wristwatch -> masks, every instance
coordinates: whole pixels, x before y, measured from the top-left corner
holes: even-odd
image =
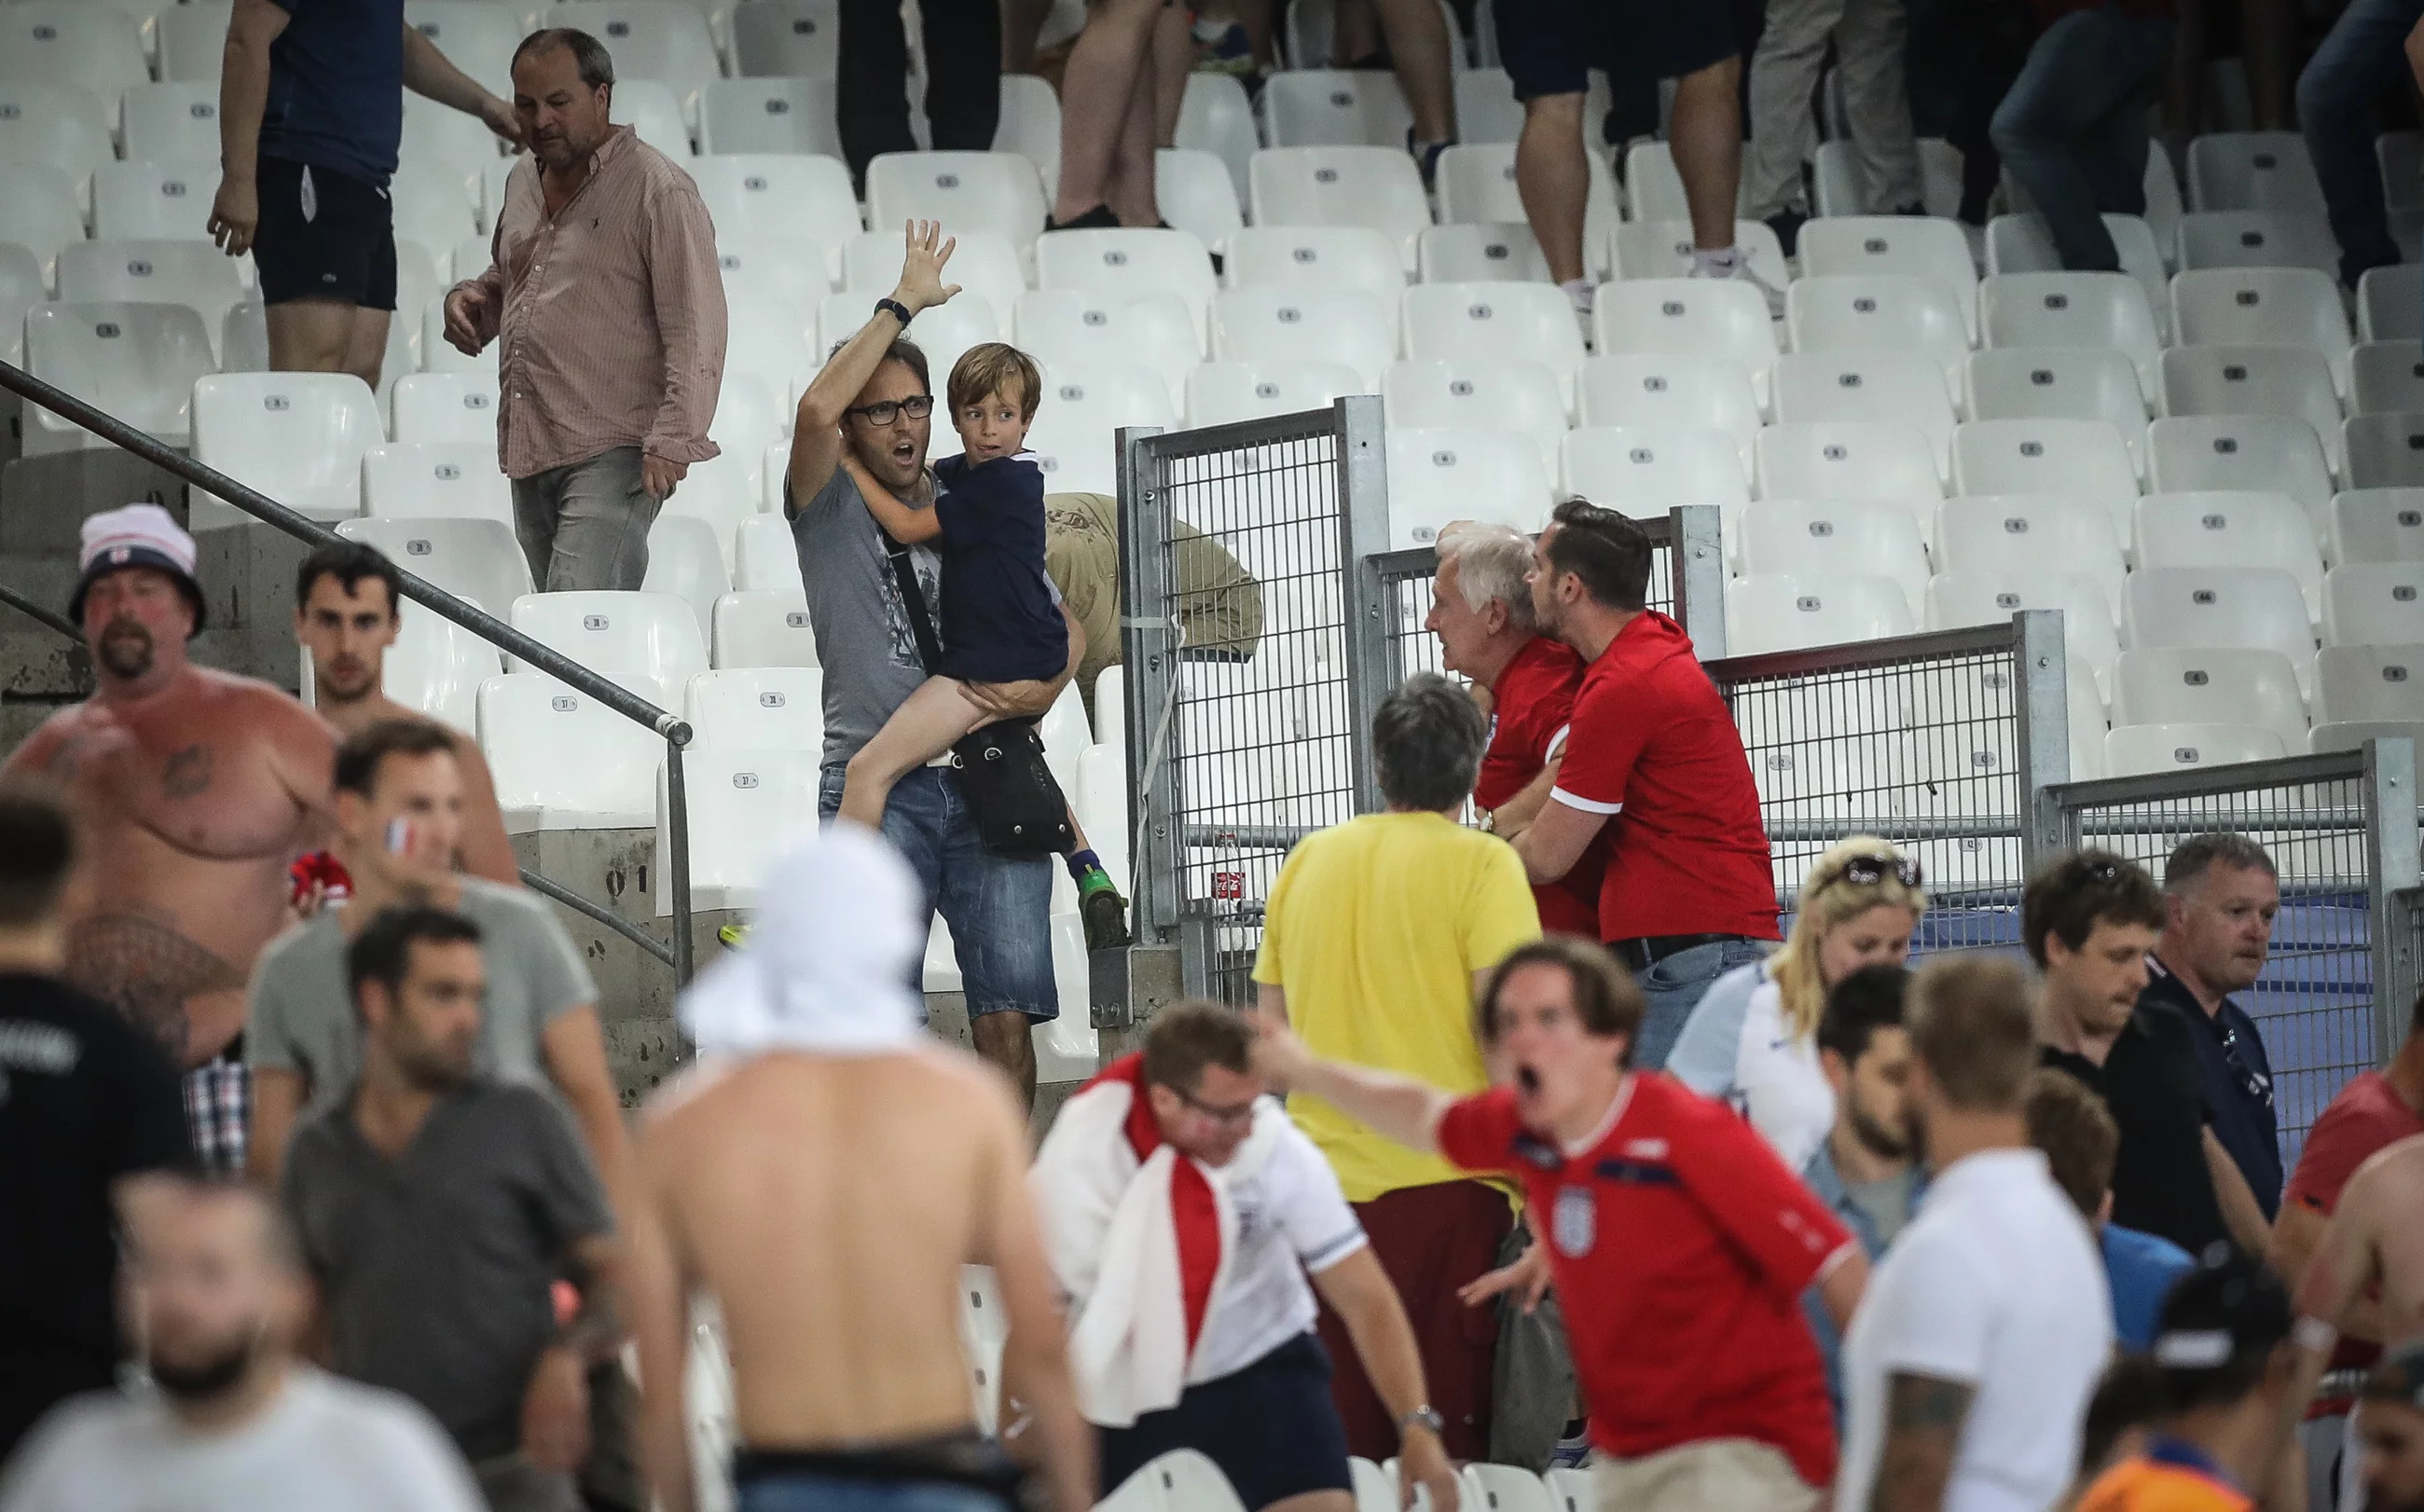
[[[909,326],[913,317],[912,312],[901,303],[888,297],[877,299],[873,308],[877,310],[888,310],[893,312],[903,329]]]
[[[1402,1438],[1405,1433],[1415,1427],[1427,1429],[1435,1437],[1443,1437],[1445,1424],[1443,1417],[1434,1409],[1427,1404],[1412,1409],[1399,1417],[1395,1424]]]
[[[1494,835],[1498,832],[1494,810],[1486,807],[1481,809],[1477,826],[1481,833]]]

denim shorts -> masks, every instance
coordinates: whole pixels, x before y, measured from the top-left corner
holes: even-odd
[[[890,792],[881,831],[908,862],[918,880],[930,913],[939,911],[951,931],[970,1018],[1014,1011],[1038,1023],[1059,1016],[1049,927],[1053,857],[1011,858],[984,845],[952,772],[924,766],[902,776]],[[829,763],[820,772],[820,816],[829,821],[838,810],[846,777],[846,766]]]
[[[1639,1070],[1663,1070],[1694,1008],[1716,979],[1742,965],[1763,959],[1773,946],[1745,939],[1697,946],[1659,960],[1635,977],[1646,1000],[1647,1012],[1634,1049],[1633,1065]]]

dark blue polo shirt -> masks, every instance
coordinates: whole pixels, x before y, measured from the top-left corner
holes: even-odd
[[[289,14],[289,24],[270,46],[270,77],[258,150],[263,156],[338,171],[383,188],[397,167],[401,133],[403,73],[403,0],[271,0]]]
[[[2247,1181],[2268,1221],[2276,1217],[2285,1179],[2269,1055],[2254,1019],[2227,997],[2214,1013],[2207,1013],[2189,986],[2149,955],[2149,980],[2140,1002],[2169,1004],[2190,1025],[2211,1123],[2218,1138]]]

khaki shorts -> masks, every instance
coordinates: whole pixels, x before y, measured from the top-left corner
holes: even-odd
[[[1621,1460],[1601,1457],[1595,1472],[1599,1512],[1810,1512],[1820,1500],[1820,1491],[1801,1480],[1783,1453],[1770,1445],[1751,1440],[1730,1439],[1696,1442],[1639,1458]]]

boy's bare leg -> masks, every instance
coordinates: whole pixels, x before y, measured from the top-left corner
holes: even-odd
[[[892,786],[906,773],[945,752],[963,736],[997,718],[971,702],[959,680],[934,676],[918,688],[848,763],[844,792],[837,816],[879,830]]]

